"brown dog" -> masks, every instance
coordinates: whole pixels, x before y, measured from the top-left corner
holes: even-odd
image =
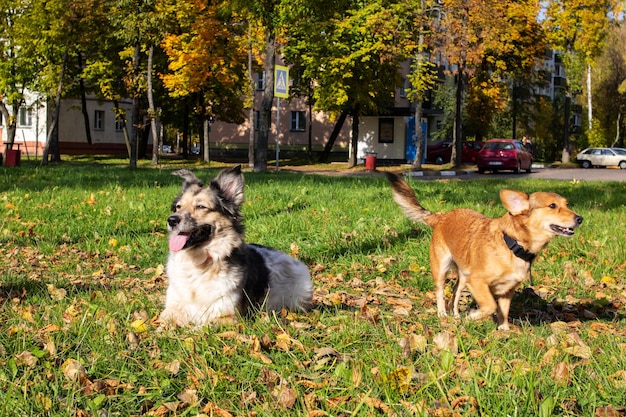
[[[440,317],[446,315],[444,289],[447,272],[455,265],[458,272],[458,279],[452,304],[454,316],[458,316],[458,307],[460,294],[466,285],[480,308],[468,315],[473,319],[488,317],[497,312],[498,329],[509,330],[508,316],[511,301],[517,286],[530,276],[530,269],[533,259],[554,236],[573,236],[575,228],[582,224],[583,218],[569,209],[566,199],[555,193],[541,192],[530,194],[509,190],[501,190],[500,198],[508,213],[500,218],[488,218],[477,212],[469,209],[458,209],[445,213],[432,213],[421,206],[410,186],[396,174],[386,173],[391,185],[394,200],[411,220],[421,222],[433,228],[430,250],[431,267],[436,287],[437,310]]]

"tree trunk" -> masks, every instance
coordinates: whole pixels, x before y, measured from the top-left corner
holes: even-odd
[[[147,97],[149,109],[150,124],[153,144],[151,164],[154,165],[158,164],[159,143],[157,129],[157,115],[153,95],[152,70],[153,63],[154,47],[152,44],[149,49],[147,65]]]
[[[564,129],[562,157],[562,162],[567,164],[570,160],[569,139],[569,127],[570,111],[571,97],[571,93],[568,87],[568,91],[566,92],[564,110]]]
[[[588,104],[588,121],[589,131],[593,131],[593,122],[592,99],[592,90],[591,67],[588,63],[587,68],[587,82]]]
[[[348,115],[348,111],[344,110],[340,115],[332,131],[328,141],[325,146],[325,147],[319,159],[319,163],[327,163],[332,149],[337,138]]]
[[[349,155],[348,167],[351,168],[355,167],[357,164],[358,140],[359,136],[359,122],[360,124],[359,115],[359,111],[358,107],[353,111],[352,116],[351,146],[351,151]]]
[[[0,101],[0,112],[5,123],[7,135],[7,139],[5,147],[5,151],[12,149],[12,144],[14,143],[16,131],[16,117],[13,117],[9,111],[8,107],[4,103]]]
[[[58,139],[58,127],[60,111],[61,99],[64,75],[68,56],[69,45],[66,45],[63,58],[63,62],[61,68],[57,90],[57,94],[55,104],[55,110],[52,122],[48,134],[42,158],[42,165],[48,164],[49,154],[52,154],[51,160],[54,162],[60,162],[61,160]]]
[[[127,121],[126,114],[125,110],[120,107],[118,100],[112,100],[114,107],[115,114],[117,119],[122,119],[123,123],[122,124],[122,130],[125,143],[129,157],[130,157],[131,153],[131,146],[130,141],[131,143],[130,137],[127,126]]]
[[[422,114],[423,104],[422,100],[418,100],[415,104],[415,111],[414,116],[415,120],[414,131],[414,135],[415,139],[414,144],[416,147],[416,154],[415,159],[412,164],[412,170],[421,170],[422,164],[422,160],[424,141],[424,137],[421,120]]]
[[[513,83],[511,100],[512,104],[512,139],[516,139],[517,119],[517,92],[518,88],[516,85],[515,80]],[[476,140],[480,140],[477,137]]]
[[[462,163],[462,111],[463,89],[463,82],[464,66],[460,63],[457,78],[457,85],[455,97],[455,113],[454,122],[453,139],[451,160],[452,166],[460,166]]]
[[[618,112],[616,124],[616,134],[615,139],[612,144],[611,147],[615,147],[617,144],[620,138],[620,126],[621,116],[621,112]]]
[[[204,162],[210,162],[210,143],[209,139],[210,129],[209,117],[204,117],[202,122],[203,138],[203,152]]]
[[[81,96],[81,111],[83,116],[85,133],[86,135],[86,140],[89,145],[92,145],[92,141],[90,123],[89,116],[87,108],[86,90],[84,80],[81,76],[79,79],[79,88]],[[79,51],[78,56],[78,64],[80,69],[83,69],[82,55]]]
[[[309,112],[308,117],[309,115],[308,132],[308,155],[310,159],[312,156],[312,138],[313,110],[313,99],[312,95],[308,95],[308,108]]]
[[[251,26],[252,25],[248,24],[248,67],[250,83],[250,95],[249,99],[250,103],[250,107],[248,115],[248,120],[250,128],[249,136],[248,163],[249,167],[254,167],[255,155],[255,97],[256,85],[254,77],[252,53]]]
[[[270,30],[267,36],[266,43],[266,54],[264,67],[265,75],[265,85],[259,117],[259,133],[255,151],[254,172],[267,172],[268,145],[271,123],[271,114],[274,95],[274,78],[275,56],[275,34]]]
[[[129,164],[130,168],[137,168],[138,151],[139,147],[138,148],[140,130],[139,126],[140,122],[139,117],[140,113],[139,102],[139,98],[136,93],[132,99],[131,120],[131,127],[130,147]],[[138,79],[140,74],[140,44],[137,40],[135,43],[133,59],[133,74],[135,83]]]

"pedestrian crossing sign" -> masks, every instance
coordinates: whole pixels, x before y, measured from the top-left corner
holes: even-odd
[[[274,90],[274,96],[281,98],[288,98],[288,84],[289,80],[288,75],[288,68],[284,66],[275,65]]]

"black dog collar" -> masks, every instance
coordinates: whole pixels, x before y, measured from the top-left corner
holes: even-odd
[[[504,240],[508,248],[513,252],[515,256],[527,262],[532,263],[536,256],[535,253],[530,252],[520,245],[516,240],[505,233],[503,233]]]

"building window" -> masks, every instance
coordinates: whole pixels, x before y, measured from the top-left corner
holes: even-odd
[[[394,118],[379,118],[379,134],[378,143],[394,143]]]
[[[120,116],[117,116],[116,118],[115,125],[115,129],[118,133],[119,132],[123,131],[125,123],[125,121],[124,117]]]
[[[94,117],[94,130],[104,130],[104,122],[105,112],[101,110],[95,110]]]
[[[22,127],[28,127],[32,126],[32,109],[28,108],[21,107],[19,110],[19,125]]]
[[[305,131],[306,129],[306,112],[302,111],[291,111],[291,123],[290,130],[293,131]]]
[[[406,98],[407,96],[407,90],[411,88],[411,84],[409,80],[406,78],[405,77],[402,88],[400,90],[400,97],[402,98]]]
[[[260,72],[256,73],[256,90],[259,91],[263,91],[265,88],[265,73],[263,72]]]

